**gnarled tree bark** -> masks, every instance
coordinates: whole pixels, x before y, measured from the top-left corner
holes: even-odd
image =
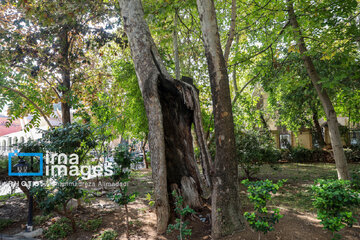
[[[185,79],[182,81],[173,79],[167,71],[163,63],[152,38],[147,24],[144,19],[144,14],[140,0],[119,0],[125,30],[130,44],[131,52],[139,85],[143,98],[149,125],[149,145],[151,156],[151,164],[153,172],[155,205],[157,217],[157,231],[161,234],[165,233],[168,224],[170,213],[169,197],[170,187],[175,184],[180,189],[185,201],[193,208],[201,207],[201,195],[205,186],[196,165],[193,148],[193,141],[191,133],[191,126],[194,122],[196,134],[202,134],[202,129],[198,96],[196,88]],[[208,149],[201,150],[202,158],[210,162]],[[200,145],[204,145],[204,136],[196,135],[200,141]]]

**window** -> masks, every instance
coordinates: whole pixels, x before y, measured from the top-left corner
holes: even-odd
[[[280,148],[283,149],[289,148],[290,145],[291,147],[291,139],[290,134],[280,134]]]

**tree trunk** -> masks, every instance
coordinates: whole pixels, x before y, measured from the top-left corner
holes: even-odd
[[[210,0],[197,0],[198,11],[200,18],[200,23],[203,35],[205,51],[208,65],[212,95],[214,117],[216,145],[216,155],[213,169],[214,173],[212,181],[213,186],[212,193],[212,237],[216,239],[233,233],[245,227],[240,212],[240,204],[238,194],[238,166],[236,158],[234,127],[228,77],[224,56],[222,52],[215,12],[214,2]]]
[[[69,53],[70,43],[68,39],[68,33],[67,29],[62,29],[64,30],[60,33],[61,43],[61,56],[62,56],[60,68],[61,68],[62,79],[61,88],[61,94],[62,92],[61,101],[62,121],[63,125],[66,124],[71,123],[71,119],[70,108],[71,110],[70,101],[70,95],[69,97],[71,85],[70,68],[69,56],[68,55]]]
[[[320,78],[311,58],[308,54],[304,39],[298,23],[297,18],[294,11],[292,0],[288,0],[288,9],[289,19],[291,24],[293,28],[295,40],[296,40],[306,69],[309,76],[316,90],[321,102],[324,109],[326,115],[329,128],[330,138],[336,164],[337,171],[339,179],[350,179],[346,158],[344,152],[339,129],[336,113],[327,92],[323,87],[320,81]]]
[[[175,67],[175,75],[176,79],[180,80],[180,68],[179,51],[178,47],[177,30],[178,12],[177,8],[176,10],[175,8],[174,23],[173,40],[174,55]]]
[[[203,182],[196,165],[193,148],[193,141],[191,133],[191,126],[193,122],[197,133],[201,133],[201,119],[199,119],[200,113],[197,91],[194,86],[185,81],[173,80],[163,64],[152,38],[147,24],[144,19],[144,14],[140,0],[127,1],[125,0],[119,0],[125,30],[130,44],[131,52],[139,85],[143,98],[149,125],[149,144],[151,156],[151,164],[153,172],[154,190],[155,203],[157,218],[157,229],[158,233],[162,234],[166,231],[170,215],[169,199],[170,185],[175,184],[181,189],[181,193],[186,200],[191,196],[190,202],[184,202],[194,208],[201,207],[200,202],[202,190],[204,186]],[[200,139],[204,139],[204,136],[196,136]],[[196,197],[199,201],[193,201]]]
[[[143,155],[143,161],[145,165],[146,169],[150,168],[149,167],[147,160],[146,152],[145,147],[148,140],[148,135],[146,134],[144,141],[141,147]]]
[[[237,2],[236,0],[232,0],[231,7],[231,17],[230,28],[228,34],[228,38],[225,47],[224,55],[225,63],[227,66],[230,53],[231,46],[235,35],[236,22],[237,12]]]
[[[325,146],[325,142],[323,137],[321,127],[318,120],[318,115],[316,110],[313,110],[313,114],[312,116],[315,132],[315,136],[319,145],[320,148],[323,148]]]

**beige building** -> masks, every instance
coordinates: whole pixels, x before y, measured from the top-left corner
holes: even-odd
[[[286,148],[284,141],[287,141],[290,145],[294,147],[298,146],[310,149],[314,148],[314,144],[316,147],[316,143],[313,138],[312,134],[311,129],[305,128],[300,129],[298,133],[294,133],[283,128],[276,126],[272,121],[269,125],[273,137],[274,137],[276,144],[277,148]],[[346,146],[358,144],[360,143],[360,123],[355,125],[351,125],[349,131],[343,133],[342,136],[343,145]],[[327,124],[327,122],[320,118],[319,122],[321,126],[324,140],[327,148],[331,148],[331,143],[329,131]],[[347,117],[338,117],[339,127],[345,127],[349,128],[349,123]]]

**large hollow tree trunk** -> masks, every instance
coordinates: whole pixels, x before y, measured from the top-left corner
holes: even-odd
[[[212,181],[213,186],[212,193],[212,237],[216,239],[233,233],[244,228],[244,223],[241,216],[238,192],[238,165],[236,159],[234,128],[228,76],[224,57],[222,52],[215,11],[214,2],[211,0],[197,0],[197,3],[204,43],[205,52],[207,60],[211,86],[215,127],[216,149],[216,153],[213,171],[214,171]]]
[[[170,186],[180,189],[185,203],[194,208],[201,207],[201,195],[205,186],[197,168],[193,148],[193,141],[191,133],[191,126],[194,122],[196,133],[202,133],[198,95],[194,86],[184,81],[172,79],[164,66],[150,33],[148,26],[144,19],[144,14],[140,0],[127,1],[119,0],[125,30],[130,44],[131,52],[139,85],[143,98],[149,125],[149,145],[151,156],[151,163],[153,174],[155,203],[157,218],[157,230],[161,235],[166,231],[170,215],[169,194],[171,190]],[[199,140],[205,137],[197,135]],[[209,153],[205,148],[204,153]]]
[[[297,42],[306,69],[309,77],[313,84],[319,97],[323,107],[326,115],[329,128],[330,138],[337,170],[339,180],[340,179],[350,179],[346,158],[344,152],[336,114],[332,103],[327,93],[326,89],[324,89],[320,81],[320,78],[311,58],[308,54],[304,38],[303,38],[297,18],[294,11],[292,0],[288,0],[288,9],[289,19],[293,29],[295,39]]]

